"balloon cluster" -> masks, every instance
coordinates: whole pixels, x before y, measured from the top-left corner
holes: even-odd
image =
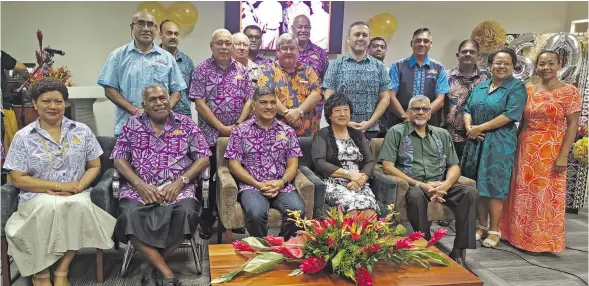
[[[152,14],[158,24],[167,19],[171,20],[178,24],[182,33],[184,36],[190,34],[194,28],[198,18],[198,9],[190,2],[185,1],[175,2],[166,9],[160,2],[148,1],[144,1],[139,4],[137,11],[146,11]]]
[[[370,27],[370,37],[372,38],[377,37],[381,37],[386,39],[392,36],[397,30],[398,24],[396,17],[391,14],[387,13],[381,13],[369,19],[368,23]]]

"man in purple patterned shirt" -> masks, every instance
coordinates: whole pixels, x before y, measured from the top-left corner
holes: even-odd
[[[199,119],[199,126],[205,136],[206,141],[212,152],[211,162],[211,170],[216,170],[216,163],[215,150],[218,137],[229,137],[236,125],[246,120],[251,110],[251,100],[254,90],[253,84],[249,78],[248,69],[230,57],[233,48],[232,35],[228,30],[220,29],[214,32],[210,44],[212,56],[196,67],[191,80],[189,97],[194,100]],[[204,239],[210,238],[215,218],[212,214],[216,204],[216,192],[214,176],[209,177],[209,191],[208,198],[203,201],[204,207],[202,215],[200,236]]]
[[[282,214],[282,224],[279,236],[283,236],[286,240],[294,235],[299,228],[293,222],[288,220],[287,210],[300,211],[301,216],[305,217],[304,202],[292,183],[297,173],[298,165],[298,158],[303,155],[296,134],[292,128],[276,119],[277,107],[277,99],[273,89],[266,87],[260,87],[254,95],[254,105],[255,116],[237,127],[232,133],[224,156],[229,160],[229,169],[239,182],[239,190],[238,199],[244,210],[247,230],[252,237],[263,237],[267,235],[267,219],[269,207],[277,209]]]
[[[259,50],[262,43],[262,32],[259,26],[255,25],[249,25],[244,28],[243,32],[249,39],[250,43],[249,48],[249,52],[248,56],[250,60],[251,60],[262,68],[271,64],[272,60],[259,55]]]
[[[310,41],[311,26],[309,18],[304,15],[298,15],[294,20],[291,28],[293,32],[292,33],[298,38],[299,52],[299,56],[298,61],[312,67],[320,78],[322,79],[329,65],[328,58],[328,52]]]
[[[196,231],[199,220],[200,205],[196,197],[196,178],[208,166],[211,153],[199,128],[191,118],[171,111],[170,98],[165,88],[158,84],[150,84],[144,88],[142,107],[146,112],[130,117],[124,126],[111,155],[116,169],[120,172],[127,182],[123,184],[120,190],[119,215],[115,229],[115,234],[120,241],[125,243],[129,241],[164,278],[164,285],[180,285],[173,273],[164,260],[186,239],[190,239]],[[145,266],[142,279],[149,279],[153,268]]]

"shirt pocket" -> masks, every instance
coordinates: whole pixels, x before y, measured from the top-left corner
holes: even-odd
[[[165,85],[163,86],[167,86],[168,82],[168,76],[170,72],[170,67],[161,64],[155,63],[153,65],[153,77],[156,82]]]

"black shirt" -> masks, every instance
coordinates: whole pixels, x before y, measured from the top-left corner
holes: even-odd
[[[8,84],[5,71],[8,70],[13,70],[16,65],[17,61],[12,57],[8,54],[3,51],[1,51],[1,64],[2,68],[1,77],[1,90],[4,95]]]

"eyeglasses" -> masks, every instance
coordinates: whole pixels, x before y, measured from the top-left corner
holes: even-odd
[[[410,107],[409,110],[416,112],[420,112],[420,111],[424,112],[428,112],[432,109],[429,107]]]
[[[230,47],[234,44],[230,41],[224,41],[226,42],[221,41],[218,41],[214,42],[214,45],[218,47],[222,47],[225,46]]]
[[[512,63],[508,62],[493,62],[492,64],[495,66],[502,66],[507,67],[512,66]]]
[[[148,27],[146,28],[150,29],[153,29],[155,27],[155,23],[151,21],[146,21],[140,20],[136,22],[131,23],[134,25],[138,28]]]
[[[235,47],[248,47],[248,44],[241,42],[237,42],[233,44]]]
[[[471,54],[471,55],[475,55],[477,52],[474,50],[461,50],[460,53],[464,55]]]

